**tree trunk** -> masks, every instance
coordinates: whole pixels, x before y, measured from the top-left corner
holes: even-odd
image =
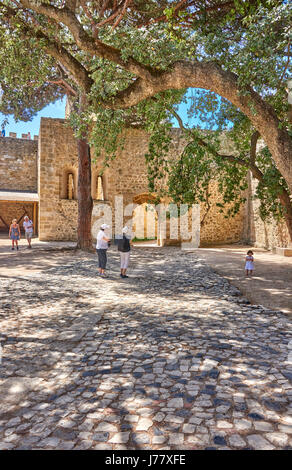
[[[83,130],[81,138],[77,139],[78,155],[78,209],[77,248],[86,251],[92,251],[92,246],[91,223],[93,203],[91,195],[91,163],[90,148],[88,142],[88,128]],[[87,98],[85,93],[81,93],[79,99],[79,115],[86,109],[87,103]]]
[[[292,243],[292,204],[288,191],[279,185],[279,189],[278,196],[280,202],[283,208],[283,213],[291,241]],[[259,180],[257,181],[262,181],[263,177],[262,173],[254,163],[251,163],[250,167],[253,177],[254,177]]]
[[[91,195],[91,166],[90,149],[86,139],[78,139],[77,143],[78,147],[78,236],[77,247],[83,250],[88,251],[92,249],[91,222],[93,203]]]
[[[292,203],[289,196],[288,192],[285,189],[283,192],[279,193],[279,199],[284,209],[284,215],[289,234],[291,243],[292,241]]]

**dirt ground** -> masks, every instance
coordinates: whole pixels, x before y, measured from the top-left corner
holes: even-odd
[[[0,450],[107,450],[113,452],[120,450],[150,450],[154,452],[184,450],[292,450],[291,382],[292,373],[290,353],[292,341],[292,319],[281,312],[249,304],[240,296],[237,288],[203,261],[200,251],[186,252],[177,247],[134,247],[131,257],[128,279],[120,278],[120,255],[113,246],[109,251],[107,277],[97,276],[97,254],[58,248],[35,243],[32,250],[25,249],[25,240],[19,253],[11,251],[8,244],[1,252],[2,271],[9,274],[0,276],[0,332],[1,354],[0,377]]]
[[[19,247],[19,251],[11,251],[11,241],[1,235],[0,240],[0,276],[19,277],[23,276],[32,272],[42,272],[50,267],[60,265],[64,263],[64,256],[66,259],[74,254],[72,250],[76,243],[66,242],[41,242],[35,238],[32,241],[32,248],[30,251],[27,247],[27,243],[24,238],[20,240]]]
[[[252,303],[261,305],[275,310],[279,310],[292,315],[292,257],[285,257],[260,249],[247,246],[230,245],[210,248],[200,248],[198,251],[200,256],[218,273],[225,277],[241,291]],[[249,248],[254,252],[255,264],[255,269],[253,278],[246,278],[244,269],[245,259],[245,255]]]
[[[195,250],[201,258],[218,273],[226,278],[233,284],[238,287],[245,297],[255,304],[259,304],[274,310],[279,310],[292,315],[292,258],[280,256],[264,250],[245,246],[232,245],[218,247],[202,248]],[[33,250],[27,250],[26,240],[21,240],[20,251],[11,251],[10,241],[0,237],[0,276],[20,277],[31,272],[41,272],[50,267],[60,265],[73,255],[72,249],[75,243],[65,242],[41,242],[37,239],[33,239]],[[244,268],[245,255],[248,249],[253,249],[255,258],[255,270],[253,278],[246,278]]]

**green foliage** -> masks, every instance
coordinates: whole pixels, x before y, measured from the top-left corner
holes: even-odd
[[[126,30],[121,28],[119,32],[103,30],[107,42],[116,46],[121,43],[126,58],[131,56],[146,64],[163,70],[176,60],[190,58],[202,61],[214,60],[224,68],[238,74],[243,95],[246,87],[250,85],[272,105],[285,127],[289,127],[286,117],[287,111],[286,81],[289,75],[290,66],[287,62],[287,49],[291,36],[291,21],[292,9],[291,4],[270,1],[246,2],[237,0],[234,8],[225,15],[220,15],[216,18],[204,14],[203,10],[194,18],[192,28],[184,28],[188,11],[182,11],[180,15],[175,15],[173,7],[169,6],[164,10],[168,21],[166,25],[158,24],[138,32],[126,25]],[[216,176],[222,196],[222,210],[229,204],[228,216],[236,213],[244,199],[242,193],[247,187],[246,178],[249,167],[250,138],[254,130],[244,115],[226,100],[206,90],[195,90],[189,108],[189,116],[196,115],[208,130],[218,130],[209,137],[199,129],[185,132],[186,146],[177,162],[171,165],[167,158],[167,154],[171,145],[170,115],[167,111],[178,101],[169,102],[148,100],[138,106],[135,112],[143,116],[142,124],[149,133],[149,147],[146,157],[148,168],[149,190],[162,196],[169,195],[175,202],[186,203],[206,202],[209,197],[209,184]],[[261,216],[278,216],[280,207],[276,193],[279,192],[280,176],[269,153],[266,163],[256,162],[263,173],[263,180],[258,186],[256,196],[261,200]],[[108,90],[105,87],[105,70],[103,70],[102,90],[99,91],[101,97],[113,95],[125,87],[132,79],[129,75],[115,83],[111,70]],[[220,148],[218,133],[223,131],[227,132],[231,152],[242,162],[223,160],[215,156]],[[102,125],[97,132],[97,147],[108,141],[110,132],[115,139],[120,135],[115,124],[110,129],[104,125],[105,120],[99,115]],[[198,137],[208,140],[211,147],[202,149]],[[167,192],[161,189],[167,180],[169,184]],[[115,123],[115,117],[111,114],[111,123]],[[121,124],[120,117],[117,113],[117,121]],[[173,92],[169,91],[168,99]]]
[[[156,124],[154,136],[150,138],[149,152],[146,157],[151,169],[150,180],[150,190],[161,195],[168,195],[174,202],[192,204],[203,202],[210,205],[210,184],[216,180],[222,197],[222,202],[217,204],[220,211],[225,213],[226,217],[235,215],[239,211],[241,203],[245,201],[244,192],[247,188],[247,174],[251,166],[250,157],[251,137],[254,131],[249,121],[243,114],[227,101],[209,92],[201,90],[193,93],[189,109],[190,114],[195,113],[205,125],[207,131],[197,128],[191,129],[185,128],[183,134],[186,143],[178,160],[171,165],[164,163],[169,146],[171,137],[170,129],[162,125]],[[255,196],[260,202],[260,216],[264,219],[273,217],[279,220],[285,213],[279,201],[279,194],[281,187],[290,192],[284,179],[276,168],[270,153],[264,145],[257,154],[254,164],[262,174],[262,179],[257,186]],[[160,189],[161,185],[161,179],[168,182],[168,189],[162,193]],[[223,157],[231,154],[232,158]],[[228,149],[222,150],[226,145]]]
[[[133,84],[138,78],[121,66],[79,48],[67,27],[43,16],[21,8],[12,0],[2,0],[0,7],[0,84],[4,94],[0,107],[1,113],[14,115],[16,119],[29,119],[45,105],[57,99],[66,92],[55,80],[65,75],[66,81],[75,91],[76,99],[70,122],[77,137],[88,138],[95,149],[95,158],[103,158],[106,168],[123,145],[123,130],[129,126],[137,126],[149,132],[149,148],[146,155],[150,191],[162,194],[164,183],[169,182],[168,195],[178,202],[206,202],[209,197],[209,185],[216,175],[224,204],[231,204],[230,214],[237,212],[242,199],[242,192],[246,187],[246,174],[250,165],[250,140],[254,131],[248,119],[226,100],[204,90],[193,92],[188,114],[199,117],[206,130],[216,129],[216,132],[203,132],[199,129],[184,130],[185,147],[176,162],[169,162],[166,157],[171,144],[172,111],[177,111],[177,104],[183,100],[185,91],[168,90],[129,109],[122,110],[105,108],[104,103],[111,103],[115,96]],[[249,85],[272,106],[281,123],[282,128],[292,129],[287,120],[288,103],[285,87],[291,72],[291,62],[288,57],[292,38],[292,2],[272,0],[235,1],[232,7],[217,9],[204,0],[189,3],[177,13],[173,0],[136,0],[117,27],[106,25],[98,28],[98,40],[121,51],[122,59],[126,62],[131,58],[159,73],[171,68],[178,60],[216,62],[225,70],[238,75],[242,95],[248,96]],[[257,190],[257,196],[261,202],[262,217],[281,215],[277,194],[281,188],[288,188],[277,170],[269,152],[263,148],[255,162],[263,176]],[[85,110],[79,107],[80,86],[64,66],[50,56],[47,50],[48,42],[42,36],[43,32],[60,47],[64,47],[88,73],[93,83],[86,97],[88,105]],[[86,2],[90,15],[79,5],[76,12],[78,19],[88,34],[93,35],[91,24],[101,20],[96,2]],[[220,134],[225,131],[237,161],[220,158]],[[5,5],[16,8],[17,13],[8,20]],[[60,8],[65,4],[58,0],[45,2]],[[164,13],[167,21],[153,21]],[[202,147],[199,139],[204,139],[208,144]]]
[[[273,218],[277,220],[283,219],[285,208],[279,203],[279,190],[281,193],[281,188],[286,190],[289,194],[289,190],[284,179],[275,166],[271,157],[271,155],[267,147],[263,147],[257,155],[257,163],[263,174],[263,178],[256,188],[256,196],[260,202],[260,215],[263,220],[267,220]]]
[[[12,34],[5,28],[0,28],[0,67],[1,71],[0,80],[0,86],[3,92],[2,98],[0,102],[0,111],[5,115],[13,114],[16,121],[21,120],[26,121],[31,120],[34,115],[44,107],[50,103],[54,102],[64,96],[64,91],[58,86],[49,83],[48,77],[53,78],[56,72],[54,61],[43,50],[42,44],[33,38],[22,39],[17,33]]]
[[[215,166],[212,157],[208,157],[203,147],[198,144],[196,140],[193,140],[187,144],[178,161],[173,164],[170,172],[169,181],[169,194],[175,203],[181,203],[192,204],[201,202],[205,202],[209,195],[209,189],[210,182],[215,178]]]
[[[210,204],[210,197],[212,193],[212,183],[217,182],[222,198],[222,203],[217,203],[220,212],[225,213],[225,217],[233,216],[239,211],[241,203],[245,200],[243,192],[247,187],[247,179],[246,181],[247,168],[236,164],[236,163],[223,160],[217,156],[217,148],[219,144],[217,135],[213,133],[209,134],[197,130],[189,131],[185,137],[190,140],[185,146],[178,160],[173,163],[169,169],[168,174],[168,189],[167,194],[176,204],[192,204],[205,203]],[[200,143],[203,136],[206,147]]]
[[[92,123],[93,116],[95,121],[90,134],[90,141],[95,150],[95,158],[103,157],[104,166],[108,166],[111,160],[115,158],[117,151],[123,149],[124,139],[124,130],[128,127],[142,128],[149,133],[149,151],[146,156],[146,160],[148,163],[148,169],[149,181],[151,181],[150,188],[155,186],[155,180],[162,178],[167,167],[166,155],[171,141],[171,139],[168,133],[172,126],[168,109],[172,109],[172,106],[181,101],[185,91],[182,90],[178,91],[168,91],[156,95],[155,99],[145,100],[133,108],[122,110],[116,110],[104,109],[101,105],[98,109],[94,106],[89,108],[87,114]],[[155,169],[151,166],[155,159]],[[74,118],[76,121],[77,117],[75,114]]]

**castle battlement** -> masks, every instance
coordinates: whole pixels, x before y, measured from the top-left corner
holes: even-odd
[[[20,140],[38,140],[38,135],[34,135],[32,139],[32,136],[30,139],[28,138],[28,134],[21,134],[21,137],[17,137],[17,133],[11,132],[9,132],[9,136],[1,137],[3,139],[7,139],[11,138]]]

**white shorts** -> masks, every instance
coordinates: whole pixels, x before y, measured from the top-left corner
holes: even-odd
[[[128,252],[120,252],[121,262],[121,269],[127,269],[129,264],[130,252],[130,251]]]
[[[25,232],[25,236],[27,240],[32,238],[33,234],[33,232]]]

